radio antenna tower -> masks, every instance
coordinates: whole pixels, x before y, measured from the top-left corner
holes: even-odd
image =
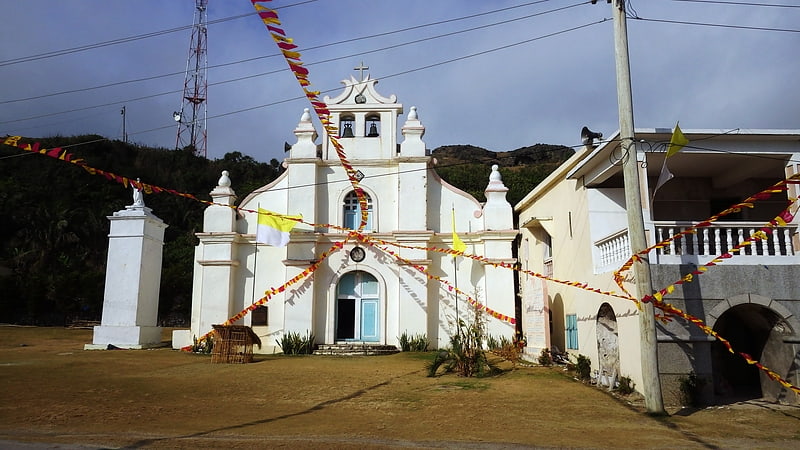
[[[206,78],[207,70],[207,6],[208,0],[195,0],[196,5],[190,45],[188,54],[182,103],[180,110],[173,113],[173,118],[178,124],[177,130],[176,149],[190,148],[197,156],[207,157],[206,144],[207,140],[206,129],[207,111],[206,104],[207,82]]]

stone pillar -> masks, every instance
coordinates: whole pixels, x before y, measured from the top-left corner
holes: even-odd
[[[104,297],[101,325],[94,327],[93,342],[85,345],[85,349],[106,349],[112,347],[138,349],[161,345],[161,328],[157,326],[157,322],[164,232],[167,226],[161,219],[152,214],[152,210],[144,205],[142,193],[134,188],[134,204],[109,216],[110,226]]]
[[[233,305],[234,286],[236,271],[239,265],[238,256],[238,234],[236,230],[236,210],[230,207],[235,204],[236,196],[235,192],[231,187],[231,182],[228,171],[223,171],[217,185],[210,193],[213,203],[204,212],[203,232],[196,234],[199,240],[195,253],[194,275],[192,301],[191,326],[190,330],[173,330],[172,348],[179,349],[192,344],[194,338],[199,338],[212,330],[212,325],[223,323],[235,313]]]
[[[513,226],[513,210],[506,198],[508,188],[504,185],[497,165],[493,165],[485,193],[487,200],[483,208],[483,213],[485,230],[481,234],[484,244],[484,255],[490,264],[485,265],[485,305],[501,314],[514,317],[516,298],[514,290],[514,272],[498,264],[514,265],[517,261],[512,256],[512,244],[518,233]],[[487,331],[490,335],[499,336],[504,336],[510,339],[515,333],[515,327],[507,322],[492,319],[487,322]]]
[[[410,116],[401,130],[405,138],[400,147],[400,154],[398,158],[398,192],[397,211],[398,223],[396,229],[403,231],[423,232],[428,229],[427,178],[428,173],[427,168],[430,157],[426,156],[425,144],[421,139],[426,130],[419,120],[415,106],[411,107]],[[427,258],[423,254],[421,258]],[[417,257],[411,255],[412,259]],[[403,256],[408,258],[408,254]]]

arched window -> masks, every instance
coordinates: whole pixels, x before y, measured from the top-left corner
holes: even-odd
[[[361,220],[361,211],[357,195],[355,191],[351,191],[344,197],[343,214],[343,227],[356,230]],[[365,192],[362,194],[365,196],[367,204],[367,223],[364,230],[373,230],[373,206],[371,197]]]

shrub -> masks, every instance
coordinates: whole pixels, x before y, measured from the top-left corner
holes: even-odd
[[[450,348],[439,351],[433,360],[426,365],[429,377],[435,376],[439,368],[443,366],[445,373],[454,371],[460,375],[466,377],[491,375],[499,371],[495,364],[488,360],[481,344],[485,339],[485,327],[481,308],[475,307],[473,311],[473,322],[468,325],[458,319],[457,333],[450,338]]]
[[[681,397],[681,401],[684,405],[691,406],[700,406],[701,391],[705,384],[705,380],[698,378],[694,371],[691,371],[690,373],[679,378],[679,386]]]
[[[630,377],[622,376],[618,379],[618,384],[615,388],[619,394],[623,395],[627,395],[632,394],[635,390],[635,384]]]
[[[193,337],[193,343],[190,350],[194,353],[209,354],[211,353],[214,345],[214,343],[212,335],[207,335],[203,340],[198,340],[196,336]]]
[[[406,352],[423,352],[427,351],[430,344],[426,334],[417,334],[410,336],[404,331],[402,335],[398,338],[401,347],[401,351]]]
[[[546,348],[543,348],[540,353],[538,357],[538,363],[543,366],[550,366],[553,364],[553,360],[550,353],[550,350]]]
[[[516,365],[521,359],[522,350],[524,346],[519,345],[520,343],[514,340],[510,340],[502,336],[499,341],[495,341],[499,347],[490,348],[491,352],[512,363],[512,366],[516,367]]]
[[[410,351],[410,338],[405,330],[398,338],[398,339],[400,346],[402,352],[406,352]]]
[[[500,348],[509,347],[507,346],[512,346],[513,344],[512,340],[507,337],[503,335],[504,336],[500,336],[499,340]]]
[[[282,335],[280,339],[275,341],[280,347],[285,355],[291,355],[312,354],[314,350],[315,335],[307,331],[305,337],[296,332],[289,332]]]
[[[591,359],[583,355],[579,354],[576,361],[575,368],[576,374],[580,380],[585,381],[589,380],[591,376]]]
[[[492,335],[488,335],[486,341],[487,348],[490,350],[496,349],[501,347],[500,343],[499,342],[496,337]]]

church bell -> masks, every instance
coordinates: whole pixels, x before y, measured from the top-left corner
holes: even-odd
[[[377,126],[373,120],[370,125],[369,131],[367,135],[367,137],[378,137],[379,135],[377,128]]]
[[[344,138],[350,138],[354,137],[354,134],[352,128],[352,124],[347,122],[344,126],[343,132],[341,137]]]

